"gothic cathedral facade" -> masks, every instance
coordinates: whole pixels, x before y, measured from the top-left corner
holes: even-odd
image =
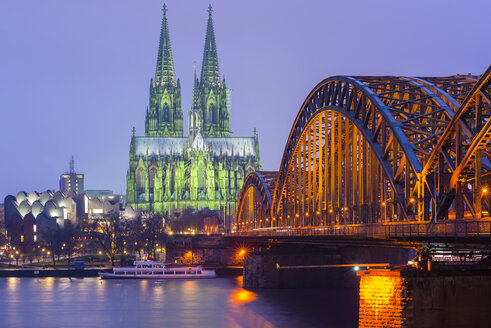
[[[191,107],[188,112],[188,136],[183,136],[183,114],[181,106],[181,89],[180,82],[175,75],[166,13],[167,9],[164,4],[155,79],[151,79],[149,102],[146,112],[145,123],[145,136],[136,136],[134,128],[131,137],[129,167],[127,174],[127,204],[134,208],[174,217],[186,209],[194,211],[203,208],[220,211],[222,217],[235,216],[236,204],[245,176],[252,171],[260,170],[260,160],[258,138],[255,131],[253,137],[230,137],[230,111],[229,90],[220,75],[211,6],[208,11],[208,20],[200,79],[194,73]]]

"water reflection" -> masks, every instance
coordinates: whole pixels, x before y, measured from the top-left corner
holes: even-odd
[[[257,297],[258,296],[254,293],[250,291],[242,289],[235,289],[231,295],[231,298],[232,302],[237,303],[246,303],[254,301]]]
[[[317,297],[318,291],[252,291],[241,288],[242,278],[222,278],[195,281],[175,280],[156,281],[148,280],[114,281],[103,281],[96,278],[73,279],[63,278],[0,278],[0,307],[1,327],[106,327],[267,327],[349,327],[353,325],[326,324],[326,308],[330,307],[329,301],[332,297],[320,301]],[[321,309],[318,313],[312,312],[317,307]]]
[[[21,278],[12,277],[8,277],[10,278],[7,278],[8,283],[7,286],[9,291],[15,291],[17,289],[18,283],[20,279]]]
[[[48,290],[52,290],[55,282],[55,278],[53,277],[47,277],[45,278],[41,278],[40,280],[41,286],[42,284],[43,289]]]

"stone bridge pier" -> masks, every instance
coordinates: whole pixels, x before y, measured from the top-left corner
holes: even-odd
[[[357,273],[360,278],[359,307],[359,327],[383,327],[396,328],[411,327],[426,328],[443,327],[447,328],[482,327],[491,327],[491,271],[487,269],[466,269],[458,268],[432,271],[420,270],[410,267],[404,267],[390,270],[362,270]]]

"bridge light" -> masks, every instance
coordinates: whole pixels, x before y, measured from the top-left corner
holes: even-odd
[[[414,198],[410,198],[410,202],[413,203],[415,202],[415,199]]]
[[[484,193],[485,195],[488,191],[488,189],[486,188],[482,188],[483,195]]]
[[[320,213],[321,212],[317,211],[316,214],[319,215]]]
[[[333,213],[333,209],[329,209],[329,213]]]
[[[356,271],[358,271],[360,268],[357,266],[355,266],[354,269]]]
[[[386,206],[386,202],[385,201],[381,203],[382,206]]]
[[[307,211],[306,216],[309,216],[309,213]]]
[[[299,214],[297,212],[296,217],[299,217]]]

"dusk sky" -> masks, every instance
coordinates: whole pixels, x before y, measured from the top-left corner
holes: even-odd
[[[138,135],[144,135],[145,110],[148,104],[150,79],[155,72],[163,0],[1,0],[0,5],[0,97],[1,123],[0,203],[6,195],[24,191],[58,189],[58,175],[67,170],[70,156],[74,154],[76,171],[85,174],[85,189],[110,189],[117,193],[125,193],[131,131],[134,125]],[[263,170],[277,170],[292,123],[303,101],[312,88],[323,79],[335,75],[385,75],[440,76],[471,73],[480,75],[491,63],[491,45],[489,41],[491,1],[412,0],[338,1],[283,1],[251,0],[246,1],[214,0],[212,6],[220,69],[233,93],[231,121],[233,136],[252,136],[254,127],[258,130]],[[176,76],[181,79],[185,134],[187,134],[187,113],[191,101],[193,64],[200,70],[206,29],[208,0],[167,0],[169,25]]]

